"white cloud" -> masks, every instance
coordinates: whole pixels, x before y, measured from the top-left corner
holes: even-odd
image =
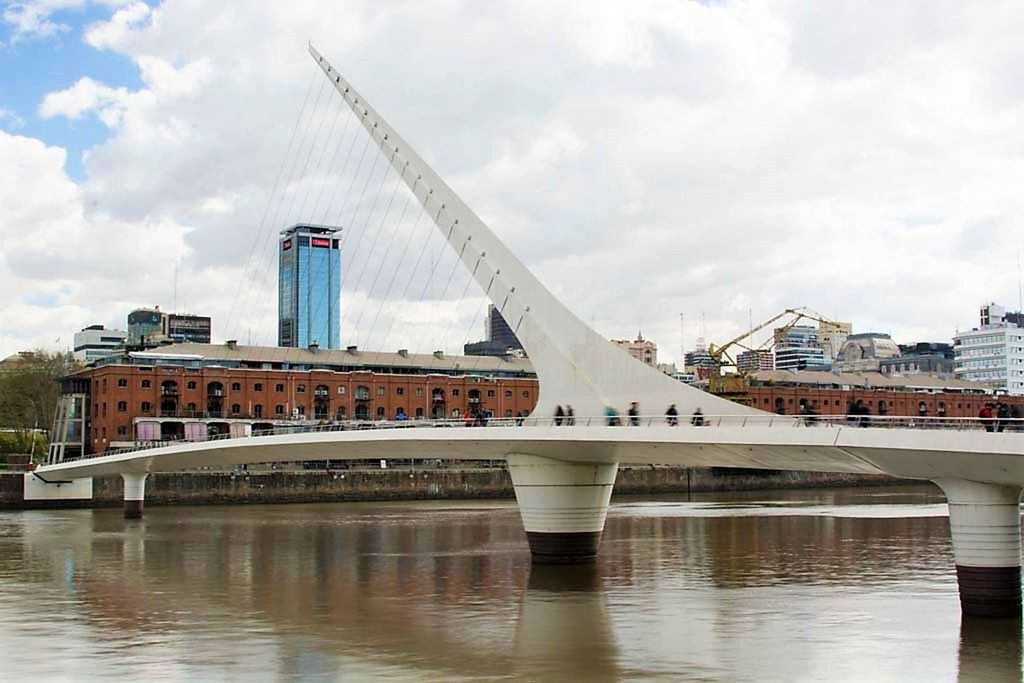
[[[124,7],[116,11],[109,20],[92,24],[86,28],[84,38],[86,42],[97,49],[114,48],[121,44],[129,31],[137,29],[150,17],[151,13],[149,6],[143,2],[131,2]]]
[[[86,156],[87,179],[75,192],[85,225],[172,226],[184,244],[166,251],[192,273],[181,281],[190,309],[213,314],[219,334],[273,340],[274,300],[273,233],[293,220],[341,216],[353,237],[346,255],[346,294],[347,325],[370,319],[403,243],[423,252],[422,240],[401,232],[387,250],[402,195],[387,225],[353,212],[370,160],[355,183],[339,174],[352,138],[340,136],[344,118],[326,145],[336,108],[309,115],[322,84],[316,80],[297,140],[319,139],[324,158],[303,146],[292,156],[307,163],[306,180],[266,206],[312,73],[304,43],[311,38],[568,305],[610,337],[630,336],[639,327],[671,357],[677,356],[679,312],[694,322],[704,315],[707,337],[718,342],[787,307],[806,305],[866,330],[890,331],[901,341],[948,339],[954,328],[971,325],[978,302],[992,297],[1012,303],[1023,199],[1017,186],[1024,157],[1024,94],[1019,85],[1021,8],[1009,1],[923,13],[915,2],[886,6],[840,2],[796,3],[589,2],[582,5],[541,2],[379,4],[367,1],[203,6],[170,0],[151,10],[130,3],[85,32],[89,44],[126,55],[139,66],[144,86],[133,92],[86,78],[43,99],[42,116],[99,116],[113,128],[111,137]],[[427,308],[387,307],[401,316],[386,348],[417,340],[429,348],[447,335],[450,351],[477,329],[472,286],[459,309],[430,314],[444,284],[424,288],[418,278],[409,288],[411,300],[425,292]],[[434,238],[421,270],[447,275],[451,257]],[[147,303],[169,302],[171,285],[151,275]],[[84,310],[113,310],[103,294],[78,299],[62,294]],[[374,330],[343,330],[344,337],[381,339],[388,321]],[[466,276],[457,271],[446,297],[459,302]],[[21,324],[57,337],[49,322]],[[265,226],[253,261],[246,259],[261,225]],[[374,179],[363,205],[367,209],[378,185]],[[377,214],[389,202],[385,183]],[[250,271],[234,301],[242,269]],[[690,345],[698,327],[688,323]]]
[[[58,116],[64,116],[71,119],[77,119],[86,113],[95,111],[106,121],[117,122],[129,96],[128,90],[124,88],[113,88],[87,77],[83,77],[67,89],[47,94],[40,105],[39,114],[44,118],[52,118]]]
[[[91,322],[123,323],[124,307],[158,300],[175,260],[189,256],[184,240],[187,228],[169,221],[154,218],[130,223],[99,214],[88,216],[80,188],[64,174],[65,153],[34,139],[0,132],[0,195],[0,291],[0,354],[37,346],[53,348],[58,337],[65,348],[71,341],[72,333]]]

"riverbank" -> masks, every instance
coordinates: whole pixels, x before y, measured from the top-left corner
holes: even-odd
[[[249,504],[363,501],[484,499],[514,498],[514,492],[507,470],[500,468],[377,469],[373,468],[330,471],[280,470],[157,473],[149,475],[146,486],[146,505]],[[620,467],[613,495],[633,495],[776,489],[798,489],[905,484],[909,481],[885,476],[808,472],[772,472],[721,468],[633,467]],[[107,507],[123,505],[123,483],[120,476],[94,478],[92,500],[67,502],[23,501],[23,473],[1,473],[0,478],[0,509],[24,509],[48,507]]]

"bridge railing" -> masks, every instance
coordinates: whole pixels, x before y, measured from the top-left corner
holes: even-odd
[[[534,416],[491,418],[477,417],[444,419],[394,420],[354,420],[278,425],[270,429],[256,430],[244,435],[227,433],[211,435],[198,439],[166,439],[142,442],[134,446],[85,455],[83,459],[144,451],[185,442],[198,443],[293,434],[361,430],[376,430],[452,428],[456,429],[538,427],[568,429],[583,427],[632,428],[668,427],[673,428],[758,427],[795,429],[840,427],[1005,432],[1024,432],[1024,418],[989,418],[857,415],[694,415],[674,416],[662,415],[618,415],[543,417]]]

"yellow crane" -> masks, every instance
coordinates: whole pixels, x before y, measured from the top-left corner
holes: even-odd
[[[712,376],[709,382],[709,389],[715,393],[737,393],[745,391],[749,385],[749,381],[744,371],[739,368],[730,351],[737,348],[747,351],[767,351],[766,347],[774,344],[774,334],[771,340],[756,346],[749,345],[744,342],[757,333],[787,316],[792,318],[776,329],[785,333],[803,320],[810,320],[829,325],[838,325],[835,321],[829,320],[806,308],[802,308],[787,309],[721,345],[709,344],[707,351],[718,367],[718,372]],[[723,370],[730,367],[736,370],[731,373],[723,373]]]

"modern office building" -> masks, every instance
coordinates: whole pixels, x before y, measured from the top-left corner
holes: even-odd
[[[340,349],[341,254],[337,228],[323,225],[297,224],[282,231],[279,243],[279,304],[278,345],[283,347],[306,348],[314,346],[325,349]]]
[[[736,363],[738,370],[743,373],[751,373],[761,371],[770,371],[775,369],[774,353],[767,350],[757,349],[744,351],[737,355]]]
[[[191,342],[189,343],[207,344],[211,342],[212,322],[210,317],[187,314],[170,313],[166,315],[167,336],[173,342],[178,343]]]
[[[471,342],[464,345],[464,353],[468,356],[508,356],[525,357],[525,350],[513,330],[495,306],[491,304],[484,322],[485,337],[483,341]]]
[[[820,343],[818,327],[804,325],[796,325],[775,329],[773,337],[775,348],[774,357],[776,370],[782,370],[829,369],[830,361]]]
[[[212,321],[210,317],[188,314],[166,313],[157,306],[152,309],[142,308],[131,311],[128,316],[128,329],[126,342],[129,346],[146,348],[173,343],[189,342],[194,343],[211,343]]]
[[[982,306],[980,310],[980,326],[965,332],[959,332],[953,337],[956,377],[971,381],[981,382],[1012,395],[1024,395],[1024,328],[1013,321],[1021,320],[1020,313],[1008,313],[994,302]]]
[[[90,363],[98,359],[110,356],[115,350],[125,344],[127,337],[127,333],[121,330],[107,329],[102,325],[91,325],[74,334],[74,342],[73,355],[76,360],[83,363]]]
[[[513,349],[523,350],[523,347],[512,328],[493,304],[488,306],[488,315],[485,321],[485,340],[497,345]]]

